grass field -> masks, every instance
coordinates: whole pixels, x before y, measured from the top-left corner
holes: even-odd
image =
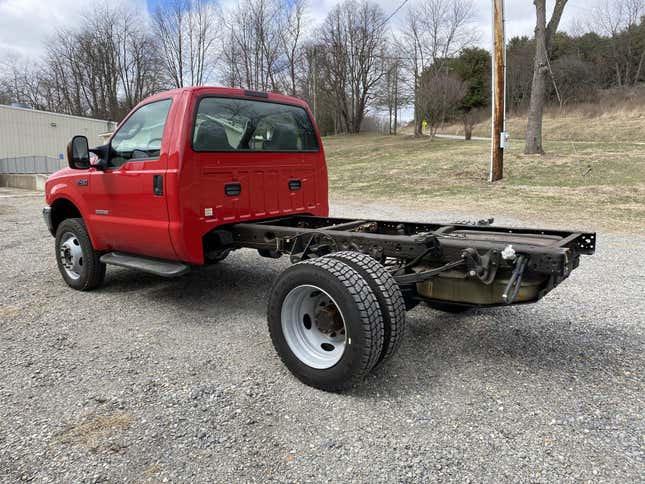
[[[636,142],[645,143],[645,92],[642,98],[635,100],[633,104],[623,101],[617,106],[587,104],[561,110],[553,107],[547,109],[544,116],[543,133],[545,139],[553,141],[589,141],[601,143],[608,142],[614,143],[621,142],[631,143]],[[518,143],[522,143],[525,137],[527,122],[526,114],[508,117],[507,128],[511,138]],[[473,133],[474,136],[490,137],[490,120],[476,126]],[[463,135],[463,129],[461,125],[445,126],[441,133]]]
[[[418,139],[406,135],[392,136],[363,135],[325,138],[324,143],[327,154],[331,196],[337,200],[345,198],[396,203],[431,210],[498,216],[509,216],[552,227],[563,226],[634,232],[642,232],[645,219],[645,146],[645,139],[622,142],[612,141],[611,136],[616,130],[611,123],[606,123],[604,138],[597,137],[591,141],[553,140],[545,142],[546,156],[528,156],[523,154],[523,143],[519,138],[512,141],[505,158],[505,180],[492,184],[487,181],[490,159],[490,146],[488,142],[422,138]],[[644,119],[636,133],[645,133]],[[553,123],[547,123],[546,132],[553,132]],[[578,125],[584,121],[577,117]]]

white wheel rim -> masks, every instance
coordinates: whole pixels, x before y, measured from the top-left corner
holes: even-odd
[[[326,369],[330,368],[340,361],[344,353],[347,339],[345,319],[333,298],[325,291],[313,285],[300,285],[291,290],[287,295],[283,303],[281,313],[281,322],[283,334],[287,344],[296,357],[303,363],[315,369]]]
[[[61,243],[59,249],[59,255],[62,266],[65,272],[70,278],[75,280],[80,278],[84,263],[83,251],[77,236],[70,232],[65,232],[61,238]]]

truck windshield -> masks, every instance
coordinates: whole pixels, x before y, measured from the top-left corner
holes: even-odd
[[[200,100],[194,124],[192,142],[193,150],[205,152],[240,151],[289,152],[315,152],[320,150],[313,125],[305,109],[298,106],[236,98],[205,97]]]

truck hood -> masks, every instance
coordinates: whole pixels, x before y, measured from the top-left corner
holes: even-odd
[[[47,182],[53,181],[79,174],[82,171],[78,170],[74,170],[68,167],[57,171],[51,174],[47,177]]]
[[[64,168],[48,176],[48,177],[45,183],[45,198],[47,203],[51,204],[56,197],[63,196],[74,199],[76,179],[80,176],[87,176],[88,172],[85,170],[74,170],[70,168]]]

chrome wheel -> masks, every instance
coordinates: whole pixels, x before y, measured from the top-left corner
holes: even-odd
[[[81,245],[76,235],[70,232],[65,232],[61,238],[61,241],[59,249],[59,255],[62,266],[68,277],[75,280],[80,278],[83,269],[84,257]]]
[[[340,361],[344,353],[347,341],[345,319],[333,298],[323,290],[313,285],[300,285],[291,290],[284,300],[281,310],[281,317],[282,331],[287,344],[296,357],[303,363],[315,369],[325,369],[330,368]]]

